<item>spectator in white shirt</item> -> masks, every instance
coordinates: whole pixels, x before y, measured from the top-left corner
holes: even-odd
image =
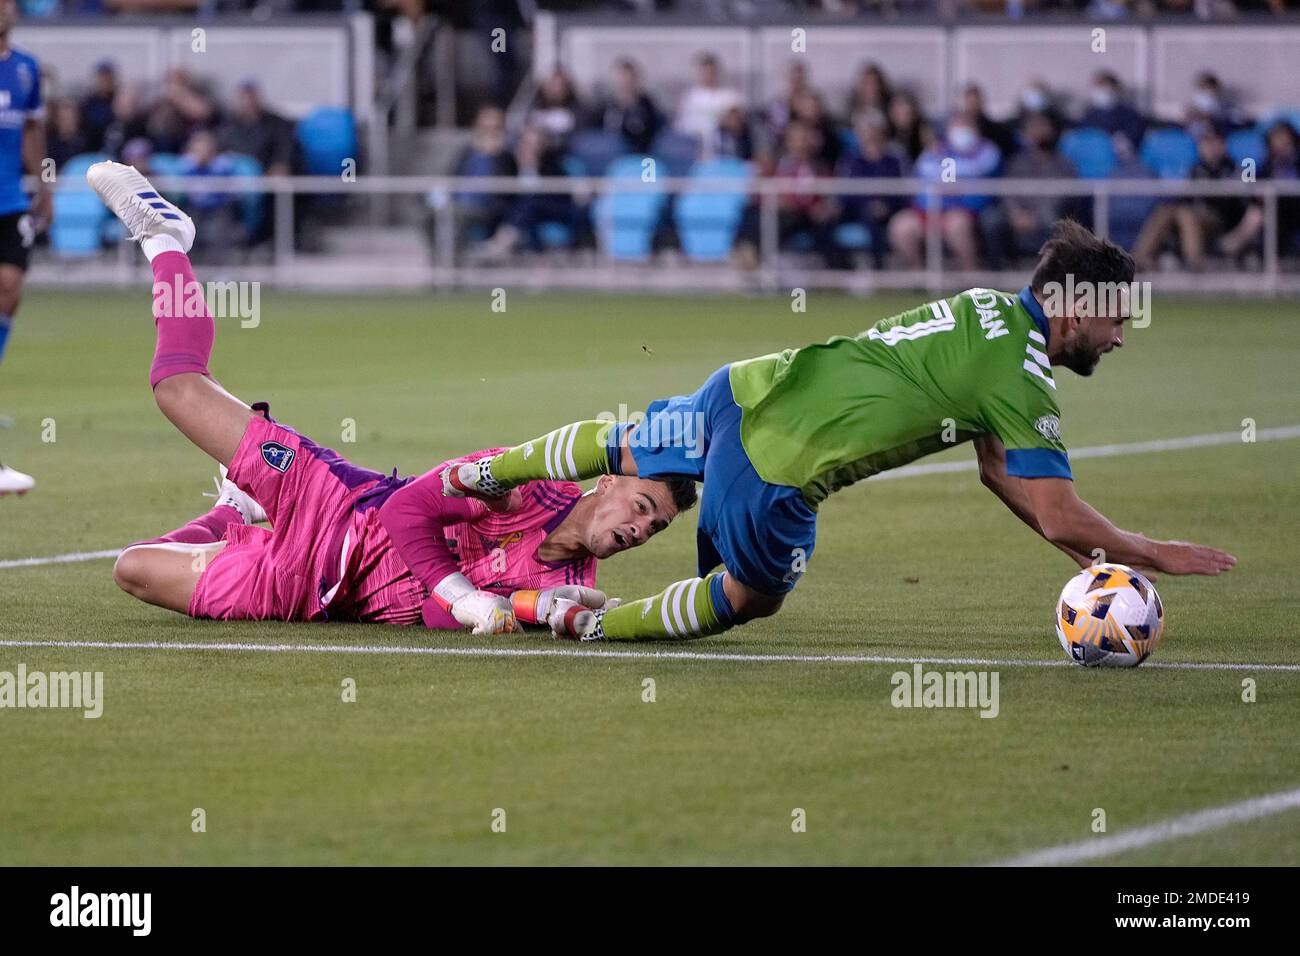
[[[738,89],[721,85],[720,66],[716,57],[710,53],[701,53],[697,59],[697,83],[685,93],[680,105],[676,125],[680,132],[699,136],[703,142],[710,142],[716,133],[723,115],[735,106],[744,106]]]

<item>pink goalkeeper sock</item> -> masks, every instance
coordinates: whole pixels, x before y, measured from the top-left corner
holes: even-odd
[[[243,524],[243,519],[238,509],[230,505],[221,505],[214,508],[208,513],[175,530],[154,539],[136,542],[127,547],[148,544],[176,543],[193,544],[205,544],[217,542],[224,538],[227,527],[233,524]]]
[[[171,251],[156,255],[151,262],[155,280],[153,288],[153,309],[157,331],[157,345],[150,373],[150,384],[153,389],[163,379],[182,373],[195,372],[206,376],[210,374],[207,367],[215,336],[214,324],[205,304],[201,286],[195,277],[188,257],[183,252]]]

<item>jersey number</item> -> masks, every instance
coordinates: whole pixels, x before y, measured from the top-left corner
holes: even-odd
[[[932,317],[907,325],[893,325],[885,329],[873,328],[868,331],[868,337],[891,347],[902,341],[909,341],[936,333],[953,330],[956,326],[956,320],[947,301],[939,300],[928,304]]]

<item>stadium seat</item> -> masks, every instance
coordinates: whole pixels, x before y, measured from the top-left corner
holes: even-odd
[[[85,181],[85,172],[92,164],[112,159],[109,155],[81,154],[68,160],[59,172],[58,183],[53,195],[53,220],[50,226],[50,240],[53,251],[60,256],[71,257],[92,255],[100,251],[104,225],[108,221],[117,222],[102,202]]]
[[[613,161],[629,152],[630,146],[621,135],[610,133],[600,129],[586,129],[574,132],[568,140],[568,155],[582,163],[587,175],[603,176]]]
[[[242,193],[238,198],[241,214],[241,220],[247,235],[252,238],[257,235],[264,221],[267,195],[262,193]],[[221,158],[230,164],[233,170],[233,175],[252,178],[263,175],[263,169],[260,163],[253,157],[237,153],[224,153]]]
[[[1108,134],[1095,128],[1084,127],[1064,132],[1059,143],[1061,153],[1073,163],[1080,177],[1087,179],[1103,179],[1110,175],[1116,164],[1116,157],[1113,145]]]
[[[597,236],[604,251],[614,260],[644,260],[650,255],[653,237],[667,198],[661,187],[652,184],[642,185],[642,155],[622,156],[609,165],[605,175],[614,180],[635,181],[639,188],[623,192],[614,187],[596,199],[593,208]]]
[[[656,137],[651,147],[651,152],[664,164],[659,173],[675,177],[686,176],[700,156],[701,144],[698,136],[683,133],[667,128]]]
[[[1231,133],[1227,138],[1227,151],[1233,161],[1239,165],[1246,158],[1253,158],[1258,166],[1262,163],[1267,153],[1267,148],[1264,134],[1257,129],[1242,129]]]
[[[863,250],[869,248],[871,243],[871,233],[867,226],[860,222],[845,222],[837,227],[834,234],[834,239],[837,245],[846,250]]]
[[[855,131],[852,127],[845,127],[840,130],[838,135],[842,152],[844,156],[848,157],[861,155],[861,146]]]
[[[1110,198],[1108,220],[1109,238],[1127,250],[1131,250],[1143,225],[1159,201],[1156,196],[1118,195]],[[1117,166],[1110,179],[1152,179],[1152,172],[1138,159],[1132,158]]]
[[[301,150],[304,168],[308,174],[337,176],[342,172],[344,160],[356,158],[358,152],[355,122],[350,112],[344,108],[326,107],[315,110],[300,121],[297,127],[297,140]]]
[[[1152,129],[1144,136],[1140,150],[1141,159],[1161,179],[1186,179],[1197,162],[1197,147],[1194,138],[1184,130],[1176,128]]]
[[[714,192],[692,189],[679,196],[675,209],[675,222],[684,253],[694,261],[724,261],[730,253],[748,197],[744,192]],[[721,158],[696,164],[690,171],[691,179],[725,179],[748,180],[752,174],[747,164],[737,159]]]

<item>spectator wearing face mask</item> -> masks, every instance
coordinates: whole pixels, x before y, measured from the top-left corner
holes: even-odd
[[[1058,99],[1042,78],[1033,78],[1021,91],[1018,98],[1018,109],[1015,119],[1016,129],[1022,128],[1025,118],[1031,114],[1044,114],[1057,128],[1063,128],[1065,124],[1063,115],[1059,107]]]
[[[1088,106],[1081,120],[1081,125],[1099,129],[1111,135],[1122,134],[1135,146],[1141,143],[1147,127],[1146,119],[1131,105],[1125,101],[1123,89],[1117,76],[1109,71],[1099,71],[1094,77],[1093,85],[1089,95]]]
[[[912,206],[897,213],[889,223],[890,244],[908,268],[921,269],[924,263],[926,219],[932,215],[940,216],[943,242],[957,260],[959,268],[970,271],[980,268],[979,238],[976,220],[980,212],[993,198],[985,195],[946,195],[931,205],[924,196],[917,198]],[[943,138],[922,152],[915,165],[914,176],[936,183],[954,178],[958,181],[990,177],[998,173],[1001,157],[995,145],[980,136],[974,125],[963,114],[957,114],[949,122]]]
[[[1198,76],[1192,98],[1187,108],[1185,127],[1190,134],[1199,140],[1204,133],[1215,130],[1225,133],[1251,125],[1250,120],[1231,104],[1216,75],[1210,72],[1203,72]]]
[[[987,244],[990,268],[1001,269],[1005,259],[1034,254],[1046,240],[1055,222],[1074,212],[1073,198],[1049,196],[1007,196],[1003,202],[989,203],[981,212],[980,222]],[[1075,178],[1077,174],[1073,163],[1058,151],[1060,129],[1046,113],[1029,113],[1021,122],[1023,149],[1007,162],[1004,173],[1008,178],[1039,179]]]

